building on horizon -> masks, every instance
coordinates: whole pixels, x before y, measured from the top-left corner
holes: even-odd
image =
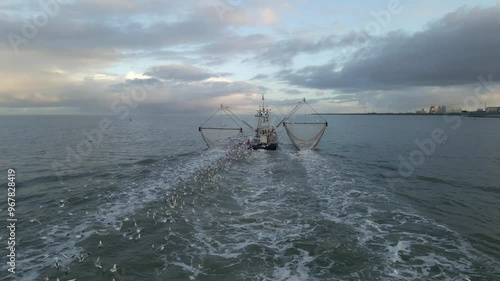
[[[431,106],[429,110],[429,113],[432,114],[438,113],[439,107],[438,105],[433,105],[435,106]]]
[[[500,106],[495,106],[497,107],[486,107],[485,111],[488,113],[500,113]]]
[[[462,107],[460,105],[452,104],[451,105],[447,105],[446,108],[446,113],[461,113],[462,111]]]
[[[462,109],[461,106],[455,104],[451,104],[449,105],[435,105],[430,107],[429,112],[431,114],[436,114],[455,113],[461,113]]]

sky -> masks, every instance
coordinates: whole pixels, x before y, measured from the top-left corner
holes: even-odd
[[[356,112],[410,112],[435,105],[454,105],[466,110],[475,110],[487,106],[500,106],[500,0],[444,0],[440,1],[420,0],[329,1],[311,0],[183,0],[136,0],[40,0],[32,1],[2,0],[0,7],[0,114],[117,114],[123,106],[138,114],[202,114],[213,112],[222,104],[230,106],[235,112],[250,113],[259,105],[262,93],[270,106],[285,111],[304,97],[319,112],[351,113]]]

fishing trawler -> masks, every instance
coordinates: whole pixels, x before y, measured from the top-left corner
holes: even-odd
[[[278,139],[277,128],[283,127],[294,146],[301,150],[310,150],[315,148],[322,137],[325,130],[329,123],[320,115],[307,103],[305,98],[298,103],[292,111],[274,127],[271,120],[271,110],[264,104],[264,95],[262,95],[262,104],[257,111],[255,117],[259,118],[255,129],[250,125],[231,111],[228,106],[221,105],[221,107],[198,128],[202,136],[208,147],[240,147],[245,146],[249,149],[258,150],[277,150],[278,146]],[[243,128],[243,125],[251,129],[254,135],[250,137]],[[300,108],[304,109],[303,117],[295,118]],[[307,114],[307,107],[313,110],[314,114]],[[320,118],[323,120],[306,120],[309,118]]]
[[[265,106],[264,101],[264,95],[262,95],[262,104],[257,111],[256,117],[258,118],[257,128],[255,130],[256,134],[251,143],[251,147],[255,150],[259,149],[270,150],[276,150],[278,146],[278,137],[276,133],[275,128],[272,124],[270,115],[271,109]]]

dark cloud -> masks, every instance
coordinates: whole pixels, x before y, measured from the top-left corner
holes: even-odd
[[[273,39],[268,36],[260,34],[253,34],[245,36],[236,35],[226,36],[201,48],[200,51],[207,54],[226,54],[243,53],[251,51],[257,51],[261,49],[269,46],[273,43]]]
[[[268,75],[264,74],[257,74],[257,75],[250,79],[251,80],[257,80],[264,79],[268,78]]]
[[[128,89],[135,87],[144,87],[148,88],[153,87],[158,87],[162,85],[163,85],[163,81],[159,79],[155,78],[150,78],[142,79],[136,78],[134,79],[128,79],[124,82],[113,84],[109,86],[109,90],[113,92],[122,92]]]
[[[225,72],[218,72],[213,75],[216,77],[226,77],[233,76],[233,73]]]
[[[149,25],[132,21],[128,21],[119,26],[111,23],[93,21],[89,22],[81,22],[61,16],[51,19],[48,25],[40,29],[33,39],[28,43],[20,45],[24,48],[53,49],[66,49],[70,47],[74,49],[115,48],[134,50],[154,49],[160,47],[166,48],[182,44],[196,44],[210,42],[212,39],[226,34],[225,28],[222,24],[215,22],[208,22],[202,18],[195,18],[177,22],[167,22],[159,21]],[[0,19],[0,32],[4,34],[11,32],[22,36],[23,21],[9,21],[5,19]]]
[[[165,49],[185,44],[205,44],[213,42],[215,38],[223,38],[234,35],[227,24],[219,20],[213,8],[191,0],[189,1],[116,1],[81,1],[69,2],[59,5],[58,12],[48,17],[47,24],[39,27],[31,39],[30,35],[28,42],[20,45],[19,50],[35,49],[49,52],[53,51],[62,52],[75,51],[71,54],[78,56],[81,52],[85,53],[89,50],[96,49],[106,49],[126,51]],[[17,10],[27,12],[14,16],[0,18],[0,34],[6,34],[13,33],[23,37],[23,28],[26,22],[31,20],[31,16],[43,12],[42,6],[35,4],[40,1],[31,1],[27,3],[17,3]],[[5,35],[0,42],[0,45],[11,46],[10,41]]]
[[[162,0],[137,1],[99,0],[77,1],[65,0],[56,15],[49,17],[48,24],[39,28],[36,34],[19,47],[21,53],[15,54],[6,35],[10,32],[21,34],[25,22],[41,11],[38,1],[11,1],[1,4],[0,21],[0,33],[5,35],[0,40],[0,74],[3,78],[0,90],[0,105],[14,108],[33,107],[61,107],[81,108],[85,111],[101,110],[108,111],[111,101],[117,96],[129,93],[135,87],[149,86],[150,94],[137,110],[164,112],[196,112],[196,108],[212,110],[222,99],[246,105],[250,101],[255,103],[253,93],[270,92],[269,101],[274,96],[270,88],[243,81],[232,81],[226,77],[233,75],[222,71],[243,71],[239,75],[245,76],[252,71],[250,82],[262,82],[284,95],[322,96],[318,104],[356,107],[355,103],[377,106],[392,103],[393,108],[411,103],[422,104],[423,99],[430,102],[453,102],[453,98],[445,99],[444,95],[459,99],[471,90],[469,85],[476,82],[479,75],[487,77],[490,73],[495,81],[500,78],[500,65],[497,58],[500,47],[500,8],[462,8],[426,26],[423,31],[412,34],[394,32],[382,37],[369,37],[361,32],[348,32],[344,34],[318,37],[325,32],[314,32],[307,34],[286,30],[286,26],[262,29],[265,18],[251,17],[270,10],[270,23],[280,19],[273,15],[274,10],[286,14],[282,8],[289,5],[290,1],[252,1],[239,6],[221,18],[209,1],[188,0],[184,1]],[[300,68],[282,69],[293,64],[296,57],[302,55],[307,59],[320,54],[321,65],[309,65],[302,60]],[[277,85],[269,78],[278,78],[289,85]],[[280,70],[275,77],[263,73]],[[333,89],[319,92],[310,89]]]
[[[393,32],[382,38],[371,39],[366,46],[360,49],[341,67],[334,61],[318,66],[308,66],[296,71],[287,70],[279,72],[277,76],[292,85],[298,85],[310,88],[324,89],[361,90],[386,90],[426,86],[449,86],[476,83],[479,75],[493,74],[493,77],[500,77],[500,65],[497,58],[500,47],[500,6],[490,8],[461,8],[428,25],[425,30],[412,35],[408,35],[401,32]]]
[[[182,99],[206,99],[215,97],[228,96],[232,94],[243,94],[250,95],[259,91],[259,89],[256,85],[242,81],[226,82],[228,81],[204,81],[197,83],[192,83],[188,84],[184,83],[178,83],[167,86],[172,90],[172,92],[175,96]]]
[[[173,81],[198,81],[207,79],[216,76],[207,70],[193,66],[179,65],[163,65],[161,66],[156,66],[151,68],[146,72],[144,73],[145,75],[166,80]]]
[[[137,109],[138,113],[199,112],[210,112],[221,102],[218,98],[244,100],[261,90],[259,86],[243,81],[232,81],[226,78],[232,73],[213,73],[208,70],[192,66],[180,65],[162,65],[151,68],[144,72],[144,78],[138,78],[122,80],[118,77],[93,75],[89,76],[78,82],[72,81],[71,74],[47,73],[40,73],[36,76],[36,80],[30,79],[30,83],[24,83],[23,87],[16,86],[0,88],[0,107],[17,108],[76,108],[88,113],[112,113],[111,106],[115,101],[135,93],[135,89],[146,94],[145,100],[139,102]],[[142,71],[135,70],[135,74]]]
[[[299,90],[295,89],[281,89],[281,91],[287,94],[292,95],[299,95],[303,94],[303,92]]]
[[[304,53],[311,54],[315,54],[325,50],[328,50],[334,47],[336,43],[333,36],[329,36],[327,37],[323,37],[316,41],[312,41],[304,39],[295,38],[278,41],[261,51],[254,59],[271,64],[283,66],[289,65],[293,62],[293,58],[299,54]]]
[[[341,95],[337,95],[331,98],[330,99],[331,102],[340,103],[354,102],[359,100],[364,98],[362,97],[360,97],[359,94],[339,94]]]

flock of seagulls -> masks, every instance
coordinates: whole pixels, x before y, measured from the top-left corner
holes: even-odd
[[[113,277],[112,280],[114,280],[117,275],[118,270],[117,268],[117,264],[113,264],[113,265],[108,271],[103,267],[100,260],[100,256],[94,261],[94,267],[99,268],[103,272],[109,271]],[[52,267],[59,270],[63,272],[65,276],[70,276],[71,272],[70,268],[63,265],[59,257],[54,257],[54,261]],[[79,253],[79,254],[71,256],[71,259],[78,261],[78,263],[84,262],[87,257],[92,255],[89,253]],[[97,248],[101,249],[104,245],[100,239]],[[43,280],[49,281],[51,279],[46,275]],[[51,255],[45,254],[43,259],[46,259]],[[76,277],[72,279],[68,279],[67,281],[76,281]],[[68,256],[64,254],[60,254],[67,259],[69,259]],[[55,281],[61,281],[57,276]]]
[[[154,228],[160,224],[176,224],[179,219],[183,219],[185,223],[190,223],[190,216],[196,215],[196,207],[204,207],[204,199],[211,199],[206,191],[212,188],[218,189],[217,182],[220,176],[220,169],[228,170],[229,161],[227,159],[221,159],[221,163],[217,163],[210,165],[188,180],[196,182],[198,184],[193,184],[178,182],[161,197],[158,203],[160,206],[156,209],[148,209],[145,214],[145,220],[150,222]],[[139,241],[141,240],[144,228],[138,225],[137,220],[126,217],[118,222],[117,225],[111,226],[117,233],[123,232],[122,236],[128,240]],[[101,260],[101,256],[97,256],[96,260],[93,262],[93,266],[104,274],[109,274],[110,279],[114,280],[119,277],[118,268],[115,262],[111,268],[105,268]],[[66,259],[74,261],[84,265],[91,254],[87,252],[83,253],[72,255],[70,259],[64,254],[60,254]],[[151,245],[152,251],[164,251],[171,235],[173,234],[171,226],[168,226],[167,231],[164,238],[166,242],[157,246]],[[69,267],[65,267],[59,258],[55,256],[53,267],[64,273],[64,276],[70,277],[71,271]],[[69,238],[80,239],[86,235],[85,230],[73,232],[68,232],[65,236]],[[98,240],[96,247],[98,252],[102,254],[107,248],[102,240]],[[68,200],[59,200],[59,208],[64,208],[71,204]],[[36,218],[32,218],[30,222],[42,225],[42,222]],[[133,227],[127,227],[124,232],[124,225],[129,225],[133,221]],[[47,275],[43,280],[51,280]],[[66,281],[75,281],[78,279],[74,278]],[[54,280],[60,280],[57,276]],[[235,157],[228,154],[227,156]],[[47,258],[48,254],[43,257]]]

